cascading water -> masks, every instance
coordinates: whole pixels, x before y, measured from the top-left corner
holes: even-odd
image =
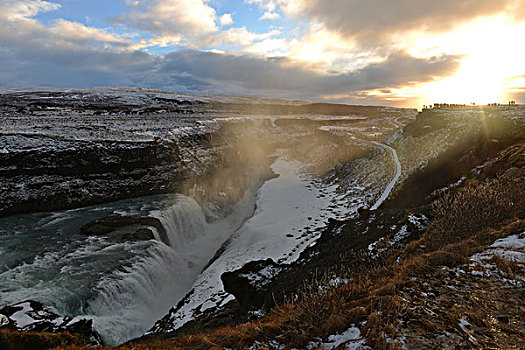
[[[108,345],[116,345],[141,335],[148,329],[186,294],[199,274],[220,247],[253,212],[256,187],[248,189],[244,198],[232,208],[232,215],[208,224],[201,208],[194,199],[178,194],[148,197],[58,213],[21,215],[15,217],[0,219],[0,227],[7,229],[0,232],[0,248],[3,252],[0,258],[0,306],[31,299],[56,308],[58,313],[92,319],[94,326]],[[158,218],[166,230],[170,247],[158,240],[128,242],[112,242],[103,237],[82,237],[77,229],[87,222],[113,213],[149,215]],[[30,220],[34,225],[27,225]]]
[[[140,335],[159,317],[185,294],[185,288],[193,282],[193,272],[187,266],[182,258],[172,249],[162,243],[149,241],[136,244],[125,244],[121,247],[113,246],[110,250],[128,249],[133,252],[135,256],[118,269],[103,277],[97,282],[93,289],[94,297],[89,300],[85,312],[85,317],[93,319],[94,325],[108,345],[115,345]]]
[[[197,202],[191,198],[182,195],[178,195],[178,203],[175,204],[164,210],[156,210],[151,212],[150,215],[159,219],[165,228],[168,235],[170,246],[174,249],[180,248],[185,244],[194,240],[205,233],[208,227],[203,211]]]

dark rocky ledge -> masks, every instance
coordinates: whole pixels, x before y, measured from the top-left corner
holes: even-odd
[[[0,345],[0,349],[45,349],[54,347],[61,344],[74,344],[94,346],[102,345],[102,341],[100,335],[93,329],[92,320],[80,319],[74,319],[70,317],[59,315],[51,309],[36,301],[29,300],[15,304],[3,307],[0,311]],[[58,334],[56,337],[50,336],[46,337],[42,336],[42,333]]]
[[[0,217],[17,213],[69,209],[108,201],[158,193],[165,193],[179,190],[183,180],[188,177],[188,171],[180,162],[177,147],[173,144],[162,144],[154,142],[107,142],[61,141],[61,149],[40,149],[0,154],[0,183],[2,187],[0,191]],[[49,137],[37,136],[38,141]]]
[[[165,229],[158,219],[151,217],[137,217],[117,215],[111,215],[89,223],[80,228],[80,233],[89,236],[107,236],[110,240],[120,242],[156,239],[151,228],[157,231],[162,242],[169,245],[169,240]]]

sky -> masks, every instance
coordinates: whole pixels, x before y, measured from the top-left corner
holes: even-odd
[[[510,100],[525,104],[525,0],[274,0],[0,0],[0,86],[51,86],[64,87],[135,86],[201,94],[247,95],[366,105],[384,105],[412,107],[435,103],[505,103]]]

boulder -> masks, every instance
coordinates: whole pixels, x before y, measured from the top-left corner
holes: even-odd
[[[238,270],[224,273],[221,276],[225,291],[235,296],[243,308],[247,309],[259,307],[263,306],[266,302],[268,295],[267,287],[275,276],[287,268],[286,266],[277,264],[271,259],[250,262]]]
[[[113,241],[120,242],[145,240],[156,239],[152,230],[156,230],[162,242],[169,245],[167,234],[162,224],[158,219],[151,217],[121,216],[123,215],[111,215],[89,223],[80,228],[80,233],[87,236],[105,236]]]
[[[505,173],[501,176],[504,178],[510,180],[521,178],[525,177],[525,168],[522,168],[512,167],[505,171]]]

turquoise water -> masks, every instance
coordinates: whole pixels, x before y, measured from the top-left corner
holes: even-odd
[[[120,329],[112,334],[107,334],[105,321],[116,327],[119,317],[126,322],[125,308],[147,307],[150,301],[141,294],[158,294],[178,283],[177,276],[172,270],[182,263],[173,249],[156,240],[119,243],[111,242],[102,237],[87,237],[79,234],[79,228],[86,223],[114,213],[142,215],[147,215],[153,210],[168,207],[180,200],[179,195],[162,195],[121,201],[66,211],[17,215],[0,219],[0,306],[30,299],[38,301],[55,308],[61,315],[107,317],[107,320],[97,319],[93,321],[108,343],[117,343],[131,336],[138,336],[145,326],[130,332]],[[167,299],[167,304],[176,301]],[[140,272],[147,276],[139,276]]]
[[[190,290],[195,280],[220,247],[253,212],[255,200],[255,189],[250,187],[242,200],[233,206],[229,216],[213,222],[207,222],[202,208],[191,198],[178,194],[152,196],[126,200],[66,211],[17,215],[0,219],[0,306],[31,300],[38,301],[64,315],[92,319],[94,326],[107,345],[116,345],[142,335]],[[170,246],[156,240],[129,242],[113,242],[103,237],[87,237],[80,234],[79,230],[82,225],[111,214],[151,216],[159,219],[167,231]]]

